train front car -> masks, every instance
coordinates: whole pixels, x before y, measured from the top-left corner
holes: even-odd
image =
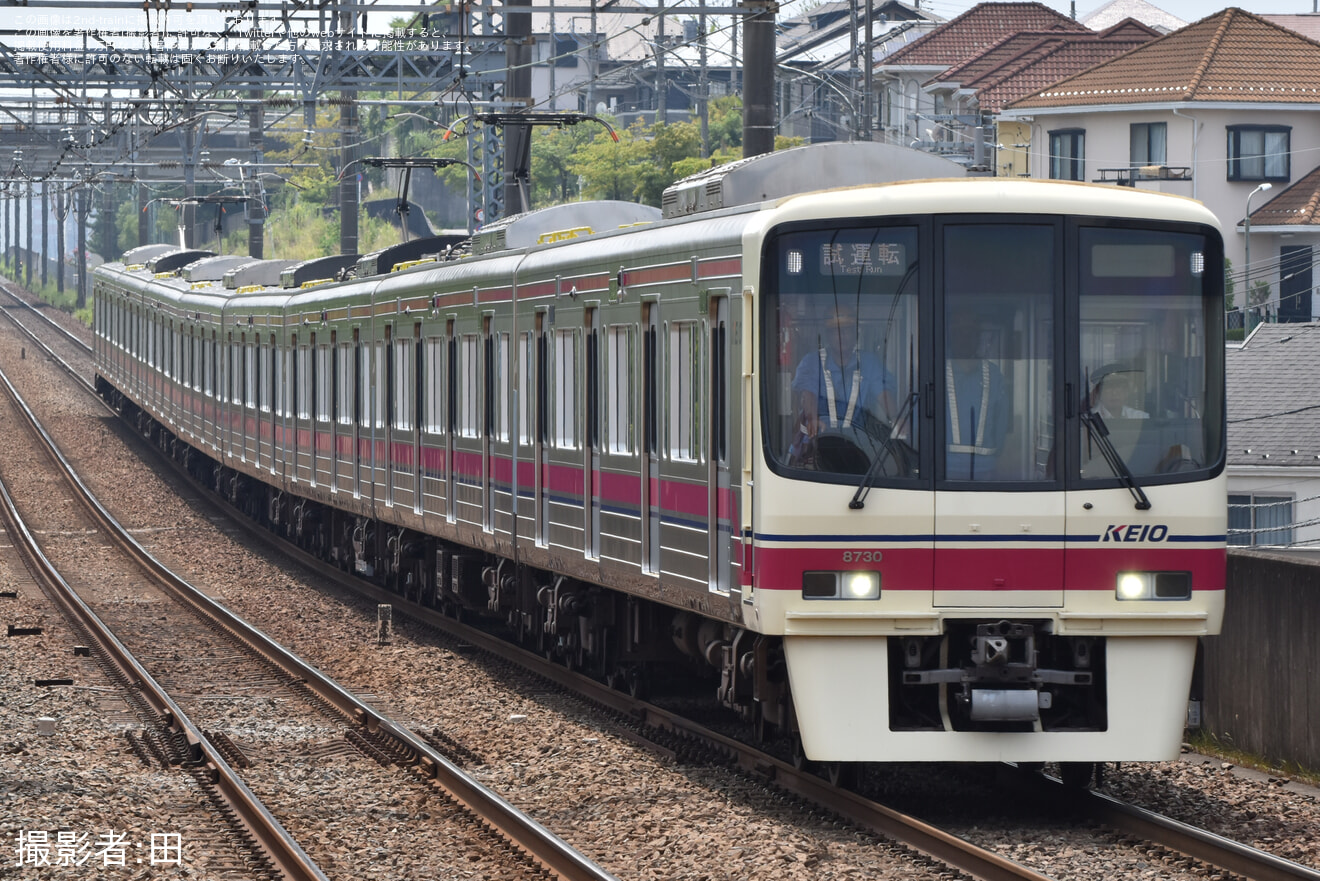
[[[1198,203],[1178,197],[1086,185],[968,180],[899,184],[783,200],[745,244],[761,261],[746,281],[757,293],[760,459],[754,478],[750,580],[754,628],[782,637],[804,755],[822,761],[1058,761],[1067,763],[1174,758],[1184,729],[1197,640],[1221,627],[1225,573],[1223,250],[1215,218]]]

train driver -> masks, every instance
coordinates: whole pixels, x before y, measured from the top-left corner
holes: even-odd
[[[851,427],[867,429],[867,416],[874,420],[888,422],[893,411],[895,381],[892,375],[873,352],[865,351],[859,346],[858,310],[851,304],[840,304],[819,333],[814,351],[808,351],[798,364],[792,384],[798,411],[798,431],[802,439],[813,438],[823,430]]]
[[[1147,412],[1128,406],[1128,402],[1132,387],[1127,372],[1115,369],[1102,369],[1095,380],[1091,393],[1090,407],[1105,420],[1120,419],[1144,419],[1150,417]]]
[[[1012,415],[1004,378],[998,366],[981,352],[981,326],[976,314],[961,311],[952,320],[946,340],[945,381],[946,403],[946,478],[957,480],[995,479],[1000,454]]]

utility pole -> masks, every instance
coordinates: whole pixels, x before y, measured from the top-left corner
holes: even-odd
[[[263,185],[259,170],[263,161],[263,109],[261,103],[256,103],[249,109],[249,127],[248,136],[253,172],[251,183],[252,193],[243,192],[254,197],[245,204],[248,220],[248,245],[249,255],[259,259],[263,257],[264,247],[264,222],[266,215],[266,204],[263,195]],[[255,96],[260,99],[265,93],[258,91]]]
[[[853,97],[854,105],[858,82],[859,31],[860,27],[857,0],[849,0],[850,27],[849,32],[850,41],[849,64],[849,88]],[[850,124],[849,140],[860,135],[862,123],[855,107],[852,114],[853,118],[849,120]],[[869,9],[871,0],[865,0]]]
[[[505,20],[507,73],[506,78],[506,100],[513,104],[522,103],[526,109],[530,109],[532,94],[532,44],[530,8],[524,4],[524,0],[506,0]],[[532,126],[525,124],[507,123],[504,128],[504,215],[511,216],[523,213],[530,209],[530,141]]]
[[[56,191],[56,200],[55,209],[57,220],[56,232],[57,240],[56,250],[57,266],[57,292],[63,294],[65,290],[65,267],[66,263],[65,242],[65,224],[68,213],[65,188],[61,185]]]
[[[78,256],[77,266],[78,276],[78,284],[75,302],[76,309],[86,308],[87,300],[86,270],[87,266],[87,216],[88,212],[87,197],[87,187],[85,183],[77,190]]]
[[[339,183],[340,253],[346,255],[359,254],[359,198],[358,175],[344,174]],[[341,91],[341,106],[339,118],[339,133],[340,167],[345,170],[356,158],[359,121],[356,101],[357,91],[353,89]],[[340,13],[340,32],[344,41],[349,41],[351,48],[356,49],[357,21],[351,10]],[[337,39],[335,53],[335,68],[341,69],[343,55],[339,48],[341,41]]]
[[[707,21],[707,15],[703,12],[700,17],[699,56],[700,63],[699,72],[699,93],[698,97],[702,158],[708,158],[711,152],[709,130],[709,86],[707,56],[707,40],[708,36]]]
[[[49,244],[50,208],[49,202],[48,182],[42,181],[41,186],[42,245],[41,252],[42,256],[40,278],[40,284],[44,288],[48,282]]]
[[[873,0],[866,0],[864,54],[863,58],[864,88],[862,140],[872,141],[875,125],[874,88],[874,54],[873,49],[874,39]]]
[[[656,111],[655,124],[667,123],[667,89],[666,59],[667,51],[665,28],[665,19],[663,7],[663,0],[657,0],[656,74]]]
[[[775,20],[777,5],[773,0],[742,0],[741,4],[749,13],[744,22],[744,89],[743,156],[749,157],[770,153],[774,150],[775,118],[774,96],[775,92]]]
[[[26,188],[26,244],[25,267],[25,287],[30,290],[32,286],[34,248],[33,237],[33,184],[29,181]]]

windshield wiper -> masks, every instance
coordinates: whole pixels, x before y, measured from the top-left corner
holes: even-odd
[[[1091,438],[1099,448],[1105,461],[1136,500],[1136,510],[1147,510],[1151,508],[1151,503],[1138,483],[1122,457],[1109,439],[1109,430],[1098,413],[1088,410],[1080,414],[1081,421],[1086,426]]]
[[[871,463],[848,507],[853,510],[864,508],[865,500],[886,459],[893,457],[892,445],[909,414],[914,408],[917,395],[915,389],[909,395],[891,425],[888,436],[881,443],[881,448]]]

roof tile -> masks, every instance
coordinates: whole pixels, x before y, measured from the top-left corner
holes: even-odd
[[[927,66],[952,67],[978,55],[1008,35],[1023,31],[1057,30],[1067,32],[1088,32],[1084,26],[1038,2],[1009,2],[1005,3],[981,3],[886,59],[885,66]]]
[[[1320,44],[1244,10],[1229,8],[1103,64],[1056,83],[1041,92],[1010,104],[1015,110],[1039,107],[1201,101],[1259,103],[1320,103]],[[1270,64],[1261,64],[1261,58],[1270,58]]]
[[[1226,354],[1227,380],[1228,464],[1233,465],[1291,465],[1320,466],[1320,386],[1297,379],[1320,375],[1320,324],[1261,324],[1242,347],[1229,347]]]

